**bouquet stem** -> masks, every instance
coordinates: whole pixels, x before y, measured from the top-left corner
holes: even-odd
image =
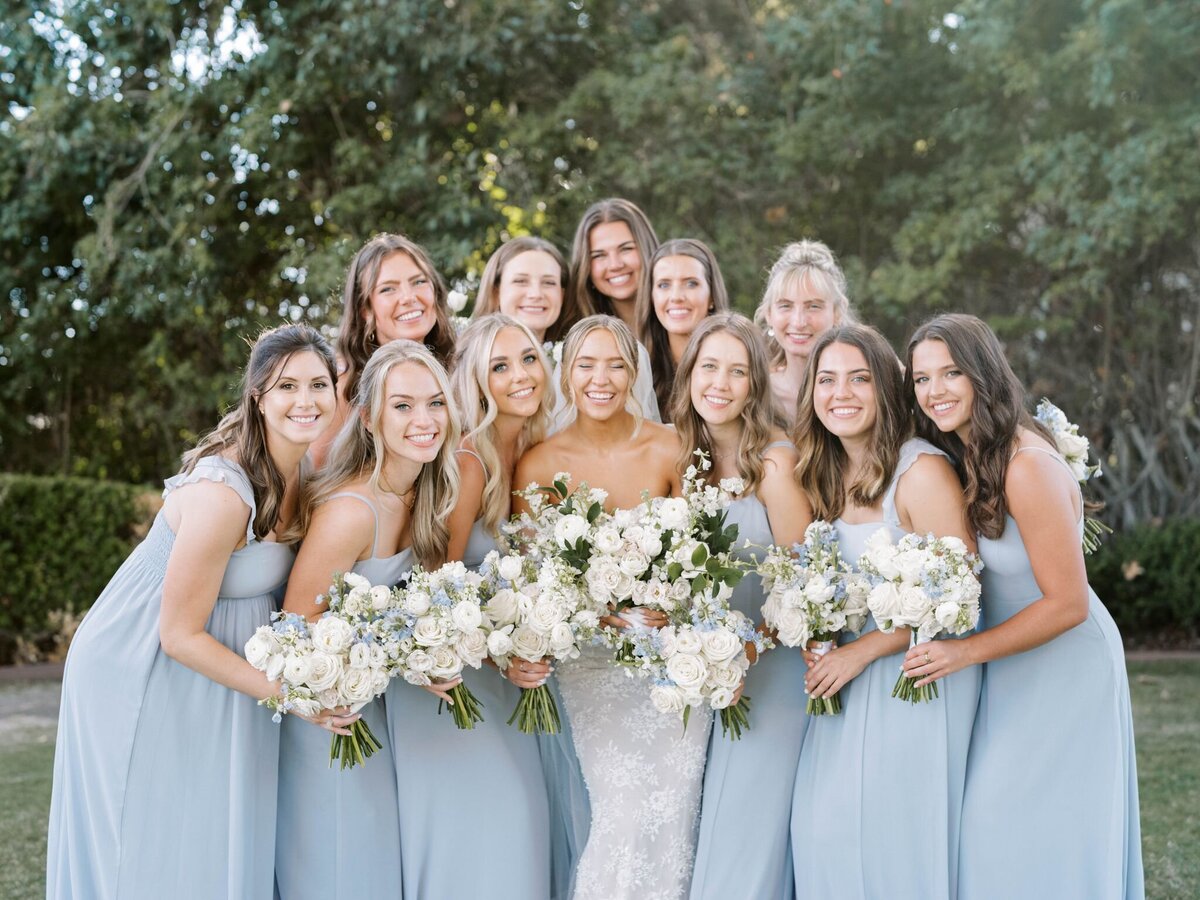
[[[722,735],[733,740],[739,740],[744,730],[749,730],[748,716],[751,705],[751,698],[743,694],[737,702],[719,711],[722,730]]]
[[[813,716],[824,715],[839,715],[842,711],[840,692],[827,697],[817,698],[810,696],[806,704],[806,713]],[[808,644],[808,649],[814,656],[823,657],[837,647],[835,636],[824,634],[818,634]]]
[[[561,729],[559,714],[555,700],[548,687],[544,684],[533,688],[522,690],[518,704],[506,723],[512,725],[515,721],[520,731],[526,734],[558,734]]]
[[[448,692],[453,701],[449,708],[457,728],[464,730],[472,730],[476,723],[484,721],[482,714],[482,706],[464,682],[460,682]],[[443,703],[439,700],[438,714],[441,715]]]
[[[331,740],[329,766],[333,766],[335,760],[339,761],[341,770],[364,764],[365,760],[381,749],[382,745],[372,732],[365,720],[359,718],[349,726],[350,735],[333,734]]]
[[[915,687],[917,678],[912,678],[904,673],[902,664],[901,673],[894,686],[892,693],[892,697],[915,704],[919,702],[928,702],[940,696],[936,681],[920,687]],[[913,630],[910,634],[910,649],[917,644],[917,633]]]

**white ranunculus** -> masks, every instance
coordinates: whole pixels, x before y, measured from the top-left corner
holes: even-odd
[[[351,646],[349,650],[349,667],[355,669],[362,669],[369,668],[371,664],[371,650],[370,646],[364,643],[356,643]]]
[[[521,658],[532,661],[539,660],[547,655],[549,651],[549,637],[525,626],[518,626],[512,635],[513,653]]]
[[[689,511],[687,499],[681,498],[667,498],[662,501],[657,510],[658,518],[664,529],[668,529],[678,532],[685,530],[689,523]]]
[[[1074,434],[1068,431],[1062,431],[1055,435],[1055,442],[1060,453],[1070,461],[1074,458],[1081,458],[1085,460],[1090,447],[1088,439],[1078,434]]]
[[[805,599],[814,604],[820,606],[824,605],[834,598],[835,586],[820,578],[811,578],[805,586],[802,593]]]
[[[446,305],[451,311],[456,313],[462,311],[465,307],[468,301],[467,295],[459,290],[455,289],[449,291],[446,296]]]
[[[433,664],[429,674],[432,678],[440,680],[447,680],[457,677],[463,670],[463,660],[450,647],[440,646],[433,649],[431,653]]]
[[[667,661],[666,666],[667,676],[686,694],[695,694],[702,690],[708,675],[708,667],[700,656],[693,655],[683,652],[678,652]],[[677,645],[684,636],[686,632],[677,636]]]
[[[487,640],[488,652],[495,658],[501,658],[506,657],[512,652],[513,646],[511,635],[513,629],[511,625],[489,633]]]
[[[294,685],[306,684],[311,668],[308,655],[288,654],[285,657],[285,662],[282,673],[283,680]]]
[[[969,551],[966,545],[960,538],[953,536],[946,536],[939,539],[950,552],[964,555]]]
[[[302,716],[313,716],[320,712],[322,708],[321,704],[318,699],[298,698],[293,698],[289,701],[292,703],[292,712]]]
[[[500,559],[497,568],[500,577],[511,582],[515,580],[520,576],[522,569],[522,560],[519,556],[513,555],[506,555]]]
[[[405,613],[412,616],[423,616],[428,612],[431,606],[431,600],[428,594],[422,591],[407,591],[402,604],[402,608]]]
[[[353,628],[344,620],[334,615],[325,615],[312,625],[311,631],[314,648],[325,653],[338,654],[347,650],[354,636]]]
[[[391,591],[387,586],[379,585],[371,588],[370,592],[371,604],[372,608],[377,611],[381,611],[385,609],[390,605],[391,597]]]
[[[610,555],[615,554],[621,549],[623,541],[620,532],[614,527],[609,525],[598,528],[593,539],[593,544],[599,552]]]
[[[944,601],[937,606],[934,612],[935,618],[939,625],[944,629],[949,629],[953,627],[957,621],[960,609],[957,603],[948,601]]]
[[[281,652],[277,652],[270,655],[267,659],[264,666],[264,673],[269,680],[278,680],[282,675],[286,662],[286,656]]]
[[[724,629],[718,629],[701,633],[704,656],[711,662],[715,664],[725,663],[734,658],[743,648],[743,643],[737,635]]]
[[[362,575],[352,572],[346,572],[343,577],[346,586],[349,591],[360,590],[369,590],[371,587],[370,581]]]
[[[461,635],[455,645],[455,649],[460,657],[469,665],[477,668],[488,652],[488,635],[482,629],[477,628]]]
[[[446,637],[446,629],[441,619],[433,616],[423,616],[417,620],[414,625],[412,635],[417,644],[427,647],[432,647],[442,643]]]
[[[920,583],[924,574],[930,563],[930,556],[925,550],[915,548],[903,550],[896,555],[894,562],[901,579],[908,584],[916,584]]]
[[[724,709],[728,707],[732,704],[734,691],[727,688],[719,687],[714,687],[711,691],[708,698],[708,702],[711,709],[716,710]]]
[[[267,660],[273,653],[278,652],[279,643],[274,634],[267,625],[258,629],[246,643],[244,649],[246,659],[253,667],[261,671],[265,669]]]
[[[554,540],[562,548],[572,547],[581,538],[586,535],[589,527],[586,519],[578,515],[571,514],[562,517],[554,524]]]
[[[316,652],[310,656],[310,667],[307,682],[314,691],[324,691],[334,688],[342,674],[343,669],[340,657],[320,652]]]
[[[412,685],[419,686],[427,686],[431,684],[431,678],[424,672],[411,669],[406,669],[403,673],[403,677],[406,682]]]
[[[462,600],[455,604],[451,610],[451,620],[460,631],[467,632],[479,627],[482,621],[482,615],[478,604],[468,600]]]
[[[375,695],[375,680],[373,674],[368,669],[350,669],[345,674],[341,683],[341,691],[346,700],[350,703],[364,703],[372,699]]]
[[[656,685],[651,689],[650,696],[651,702],[659,712],[681,714],[686,705],[684,701],[684,693],[678,687],[666,685]]]

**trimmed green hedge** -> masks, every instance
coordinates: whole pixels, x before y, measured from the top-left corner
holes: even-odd
[[[1089,581],[1112,614],[1125,637],[1140,637],[1165,634],[1177,639],[1194,640],[1200,630],[1200,520],[1169,520],[1160,524],[1145,524],[1120,533],[1106,536],[1100,550],[1088,558]]]
[[[0,475],[0,665],[13,661],[18,637],[36,644],[51,639],[50,612],[67,609],[77,613],[87,610],[144,533],[147,508],[139,499],[148,491],[129,484],[78,478]]]

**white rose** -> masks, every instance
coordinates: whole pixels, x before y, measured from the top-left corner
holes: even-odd
[[[315,649],[330,654],[338,654],[347,650],[354,636],[353,629],[347,622],[334,615],[325,615],[311,626],[312,639]]]
[[[683,652],[679,652],[668,660],[666,664],[666,671],[668,676],[685,694],[694,695],[702,689],[708,676],[708,670],[706,665],[700,657]],[[679,634],[677,638],[677,644],[683,638],[685,634]]]
[[[808,627],[807,618],[798,610],[794,608],[784,608],[770,624],[776,629],[780,640],[785,646],[792,647],[799,646],[808,639]]]
[[[882,629],[885,622],[896,619],[900,613],[900,598],[898,589],[894,583],[887,581],[872,588],[868,597],[868,607]]]
[[[650,694],[651,702],[659,712],[681,714],[686,705],[684,694],[677,686],[657,685],[652,688]]]
[[[429,653],[424,650],[417,649],[412,651],[408,656],[405,664],[407,669],[418,673],[427,674],[433,667],[434,663],[433,658]]]
[[[414,626],[412,635],[417,644],[427,647],[432,647],[442,643],[446,637],[446,629],[440,618],[432,616],[423,616],[417,620]]]
[[[519,626],[512,635],[513,653],[521,658],[532,661],[539,660],[547,655],[549,651],[549,641],[548,637],[524,626]]]
[[[901,585],[899,592],[900,607],[898,619],[902,620],[905,625],[918,625],[929,610],[930,604],[928,598],[920,588],[909,585]]]
[[[616,554],[621,548],[623,543],[620,533],[615,527],[609,526],[603,526],[596,531],[593,540],[596,549],[605,554]]]
[[[684,531],[689,525],[689,511],[687,499],[681,498],[667,498],[662,501],[657,510],[658,518],[664,529],[676,531]]]
[[[812,578],[805,586],[802,593],[806,600],[818,606],[823,606],[834,598],[835,590],[834,585],[826,583],[822,578]]]
[[[361,643],[356,643],[350,647],[349,654],[349,667],[355,669],[362,669],[369,668],[371,664],[371,648],[367,644]]]
[[[405,613],[412,616],[423,616],[428,612],[431,606],[431,600],[428,594],[422,591],[410,591],[405,594],[402,606]]]
[[[670,594],[668,585],[656,579],[646,582],[635,582],[631,596],[636,605],[667,609],[672,608],[675,604]]]
[[[557,622],[551,630],[549,637],[550,651],[552,656],[561,657],[570,652],[575,645],[575,637],[570,625],[565,622]]]
[[[427,686],[432,683],[428,674],[416,670],[406,669],[403,673],[403,677],[406,682],[412,685],[419,686]]]
[[[372,672],[365,669],[349,669],[341,681],[341,693],[349,703],[364,703],[372,699],[375,695],[375,680]]]
[[[636,543],[640,552],[650,559],[654,559],[662,552],[663,546],[660,537],[657,533],[650,531],[645,531]]]
[[[734,691],[727,688],[719,687],[714,687],[708,697],[708,702],[711,709],[716,710],[724,709],[732,705]]]
[[[444,646],[433,648],[431,654],[434,663],[430,671],[431,677],[440,680],[447,680],[456,677],[462,672],[463,660],[451,648]]]
[[[506,624],[515,622],[518,614],[518,602],[517,593],[510,589],[501,589],[487,603],[488,613],[495,622]]]
[[[344,583],[351,593],[356,590],[369,590],[371,587],[370,581],[362,575],[352,572],[346,572],[343,576]]]
[[[381,611],[387,609],[390,604],[391,598],[391,590],[383,585],[372,587],[370,591],[371,604],[373,609],[377,611]]]
[[[1086,456],[1090,448],[1090,443],[1086,437],[1066,431],[1055,434],[1057,449],[1069,460],[1076,457],[1081,457],[1086,460]]]
[[[373,679],[373,688],[376,696],[383,694],[389,685],[390,681],[390,675],[385,669],[372,669],[371,672]]]
[[[270,655],[265,663],[264,669],[264,673],[269,680],[278,680],[282,675],[286,662],[286,658],[283,653],[279,652]]]
[[[288,654],[285,658],[285,662],[282,673],[283,679],[290,684],[299,685],[307,683],[311,667],[309,657],[304,655]]]
[[[692,540],[686,540],[671,553],[671,560],[680,564],[683,568],[683,574],[685,578],[690,577],[700,572],[693,563],[692,559],[696,549],[702,546],[698,541]]]
[[[495,658],[502,658],[507,656],[513,651],[513,645],[511,637],[512,625],[492,632],[488,636],[487,641],[488,653]]]
[[[462,291],[455,289],[448,292],[446,298],[447,307],[452,311],[456,313],[462,311],[466,306],[468,299],[467,295]]]
[[[675,626],[669,625],[659,630],[658,637],[661,657],[665,660],[670,658],[678,652],[676,641],[677,630]]]
[[[649,566],[650,562],[650,558],[639,551],[634,551],[623,554],[618,560],[618,565],[621,571],[633,578],[637,578],[644,574]]]
[[[340,691],[333,687],[319,691],[317,698],[320,708],[331,709],[336,707],[342,705],[342,697]]]
[[[555,625],[565,621],[567,617],[567,611],[562,605],[547,598],[543,598],[535,602],[531,611],[528,621],[530,627],[547,635]]]
[[[934,615],[937,622],[943,629],[949,629],[955,626],[958,619],[960,609],[957,603],[949,601],[944,601],[937,606]]]
[[[498,572],[501,578],[511,582],[516,580],[520,576],[522,569],[522,559],[518,556],[508,555],[501,558],[497,567]]]
[[[476,668],[488,652],[488,635],[481,629],[477,628],[469,632],[463,634],[455,644],[455,649],[460,657],[468,664]]]
[[[342,673],[342,665],[339,657],[328,654],[317,652],[310,657],[310,667],[307,682],[312,689],[319,692],[332,689],[336,684]]]
[[[689,628],[680,630],[676,635],[675,644],[675,648],[677,653],[693,655],[697,655],[703,652],[703,642],[699,634]]]
[[[454,605],[451,611],[451,619],[457,629],[463,632],[467,632],[479,627],[482,621],[482,615],[478,604],[467,600],[463,600]]]
[[[732,691],[736,689],[743,679],[745,674],[741,667],[729,665],[720,665],[712,668],[709,673],[709,682],[714,686]]]
[[[743,648],[742,642],[737,635],[723,629],[717,629],[712,631],[702,632],[701,636],[704,656],[711,662],[715,664],[724,663],[734,658]]]
[[[554,538],[557,544],[563,548],[573,547],[577,541],[587,533],[589,527],[586,519],[581,516],[571,514],[562,517],[554,524]]]
[[[302,716],[313,716],[320,712],[322,707],[319,701],[315,699],[299,698],[293,698],[289,701],[292,703],[292,712]]]
[[[256,631],[246,643],[244,649],[244,653],[247,660],[253,667],[261,671],[265,668],[267,660],[278,648],[278,643],[269,627],[264,626]]]

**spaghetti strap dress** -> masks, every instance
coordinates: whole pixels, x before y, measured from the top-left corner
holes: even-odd
[[[797,897],[836,897],[840,900],[933,900],[956,897],[961,813],[969,743],[979,697],[981,671],[973,665],[939,681],[939,698],[913,705],[890,696],[908,648],[874,661],[841,690],[842,714],[810,717],[794,785],[791,832]],[[903,476],[921,454],[946,455],[923,440],[911,439],[902,446],[893,481],[883,496],[884,522],[853,524],[835,520],[842,555],[849,561],[858,560],[873,534],[886,524],[895,541],[904,535],[895,506],[895,489]],[[870,616],[862,634],[876,629]],[[842,635],[842,645],[857,639],[852,635]]]
[[[48,838],[47,897],[134,900],[237,898],[269,898],[273,890],[279,733],[270,713],[249,697],[217,683],[165,655],[158,640],[165,573],[176,537],[160,511],[145,539],[122,564],[82,622],[69,651],[63,680]],[[205,631],[238,654],[257,628],[268,623],[295,556],[288,545],[258,540],[252,531],[256,507],[251,482],[238,464],[215,455],[199,460],[192,471],[166,480],[163,495],[197,482],[219,482],[235,492],[249,510],[244,546],[230,557]]]
[[[960,896],[964,900],[998,897],[1047,897],[1098,900],[1141,900],[1144,890],[1133,722],[1123,646],[1116,624],[1096,594],[1089,587],[1087,620],[1043,645],[984,665],[982,695],[970,748],[963,819]],[[1000,539],[978,539],[983,562],[982,627],[995,627],[1042,597],[1018,525],[1010,516]],[[1023,448],[1062,459],[1047,449]]]
[[[365,897],[401,897],[400,847],[396,771],[381,697],[361,708],[361,716],[384,746],[363,764],[346,770],[329,764],[330,732],[288,715],[281,724],[281,735],[276,863],[276,877],[279,900],[361,900]],[[351,570],[376,585],[394,586],[413,564],[411,547],[388,557],[377,557],[378,511],[369,499],[352,491],[332,494],[329,499],[349,496],[369,506],[376,520],[371,557],[356,562]]]

